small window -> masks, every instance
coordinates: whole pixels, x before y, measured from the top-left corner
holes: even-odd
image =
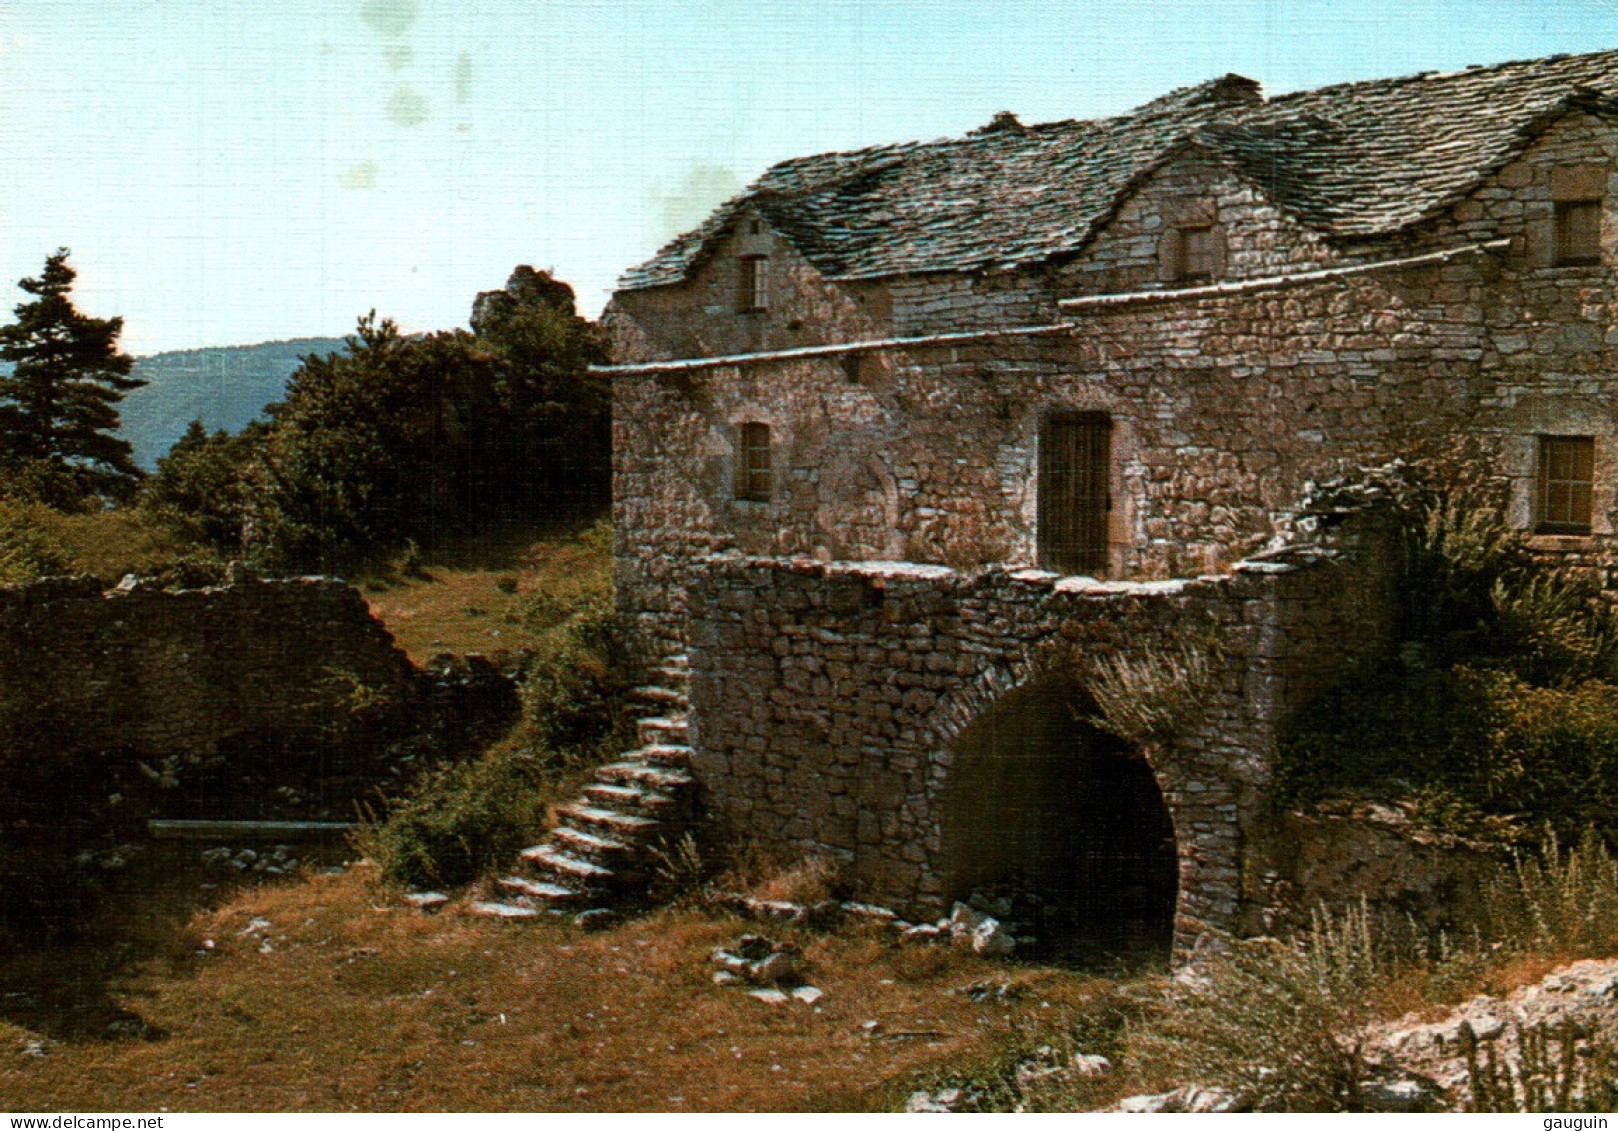
[[[749,256],[741,259],[740,290],[739,301],[741,311],[745,313],[763,312],[768,309],[769,291],[769,279],[768,258],[764,256]]]
[[[1212,281],[1219,272],[1223,249],[1221,233],[1211,225],[1180,228],[1180,252],[1178,268],[1178,281],[1192,283]]]
[[[1536,531],[1540,533],[1582,535],[1591,533],[1594,459],[1594,440],[1590,437],[1547,437],[1540,437],[1536,495]]]
[[[736,498],[747,501],[768,502],[772,493],[771,434],[769,426],[761,423],[745,423],[740,426],[736,470]]]
[[[1585,265],[1600,263],[1600,234],[1602,205],[1600,200],[1556,201],[1555,208],[1555,261],[1557,265]]]

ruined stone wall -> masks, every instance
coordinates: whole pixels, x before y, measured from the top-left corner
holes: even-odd
[[[105,591],[96,579],[56,579],[0,589],[0,740],[7,758],[37,751],[120,749],[149,758],[206,750],[221,741],[303,731],[346,720],[349,707],[407,698],[415,678],[414,669],[353,588],[340,582],[316,578],[284,581],[243,581],[223,588],[173,591],[142,585]]]
[[[1320,691],[1353,664],[1371,661],[1390,640],[1392,605],[1388,558],[1359,546],[1365,535],[1353,534],[1354,553],[1300,552],[1242,565],[1228,577],[1166,583],[1100,583],[1030,570],[955,571],[941,566],[716,558],[702,564],[693,580],[691,624],[695,761],[707,812],[720,827],[785,852],[831,851],[846,856],[865,895],[932,914],[963,893],[948,889],[943,819],[964,730],[1008,696],[1047,678],[1082,681],[1086,659],[1178,643],[1215,650],[1219,657],[1196,724],[1172,742],[1146,750],[1175,826],[1180,859],[1181,942],[1202,922],[1233,930],[1245,920],[1242,874],[1246,839],[1259,829],[1276,739]]]

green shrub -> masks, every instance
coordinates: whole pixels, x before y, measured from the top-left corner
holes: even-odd
[[[22,584],[47,575],[67,573],[70,556],[65,546],[42,526],[37,512],[47,509],[41,504],[0,498],[0,584]]]
[[[420,779],[407,799],[390,813],[386,821],[361,833],[360,848],[375,862],[387,882],[414,888],[468,883],[496,864],[505,863],[540,831],[544,816],[543,786],[551,778],[543,761],[532,753],[503,746],[474,760],[437,767]]]
[[[1538,951],[1569,959],[1618,955],[1618,864],[1594,829],[1586,829],[1576,847],[1564,852],[1555,833],[1548,835],[1537,853],[1522,854],[1490,884],[1484,896],[1488,938],[1516,951]]]
[[[1197,965],[1193,975],[1173,983],[1155,1016],[1134,1034],[1129,1044],[1138,1070],[1151,1077],[1224,1090],[1236,1098],[1238,1111],[1354,1111],[1365,1070],[1357,1030],[1373,1017],[1373,991],[1396,967],[1400,957],[1376,938],[1364,908],[1341,915],[1317,914],[1310,932],[1291,942],[1265,938],[1229,942],[1227,949]]]
[[[545,808],[572,771],[611,752],[614,744],[627,744],[623,694],[627,687],[616,663],[611,594],[594,591],[578,601],[550,637],[541,653],[530,659],[519,690],[523,716],[515,731],[502,743],[475,760],[441,767],[427,774],[381,824],[366,831],[360,844],[390,882],[406,886],[462,884],[501,864],[542,831]]]

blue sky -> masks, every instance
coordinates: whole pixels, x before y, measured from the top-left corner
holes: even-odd
[[[1355,79],[1618,46],[1618,0],[1101,0],[907,3],[896,0],[582,0],[0,0],[0,281],[35,273],[56,246],[72,247],[84,309],[126,317],[126,347],[137,352],[350,332],[357,316],[373,308],[415,331],[464,325],[474,293],[500,285],[517,262],[550,268],[574,285],[588,314],[599,311],[616,275],[775,161],[803,153],[965,133],[1007,108],[1029,122],[1117,113],[1175,87],[1234,70],[1260,80],[1271,93]]]

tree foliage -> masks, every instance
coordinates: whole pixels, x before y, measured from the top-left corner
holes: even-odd
[[[273,568],[336,570],[384,555],[412,540],[423,547],[513,519],[563,518],[589,512],[606,501],[610,479],[610,420],[606,393],[584,377],[585,366],[606,356],[599,331],[575,312],[571,289],[542,272],[520,267],[505,290],[479,296],[473,315],[474,332],[454,331],[407,338],[390,320],[362,317],[345,353],[308,358],[292,379],[285,401],[275,406],[254,467],[253,555]]]
[[[147,480],[142,502],[168,526],[180,534],[226,556],[240,555],[249,505],[249,470],[268,429],[264,422],[254,422],[235,435],[224,430],[208,433],[200,420],[193,420],[185,433],[157,463],[156,473]]]
[[[36,297],[15,307],[16,321],[0,328],[0,359],[12,363],[11,373],[0,374],[0,463],[13,493],[28,495],[59,506],[74,506],[92,498],[124,498],[137,486],[142,474],[133,461],[130,444],[115,434],[119,424],[117,405],[127,392],[145,383],[130,376],[133,360],[118,349],[122,318],[96,319],[77,311],[70,297],[76,273],[67,263],[69,252],[65,248],[48,257],[40,277],[20,280],[19,288]]]

